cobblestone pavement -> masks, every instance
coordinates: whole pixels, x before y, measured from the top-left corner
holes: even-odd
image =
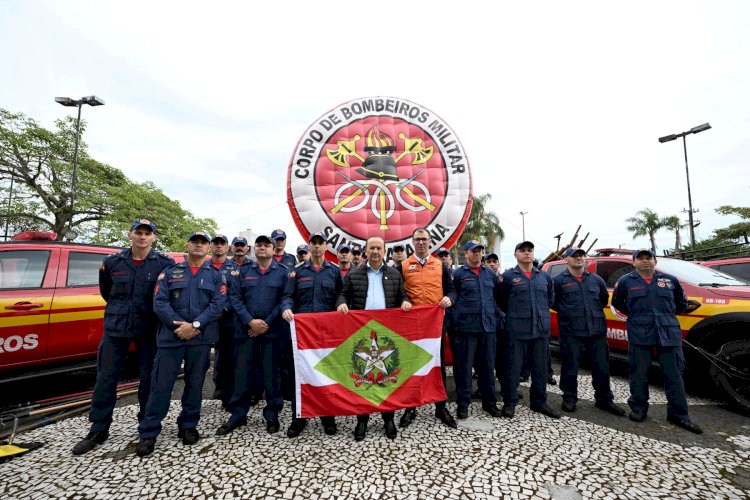
[[[707,431],[700,437],[670,425],[665,418],[665,395],[659,386],[652,386],[649,418],[641,425],[594,408],[590,374],[582,371],[579,381],[580,400],[578,410],[556,421],[530,411],[526,406],[518,406],[514,420],[492,418],[474,401],[467,420],[459,421],[459,430],[448,429],[434,418],[432,407],[421,408],[416,421],[391,441],[383,435],[381,419],[373,417],[365,441],[353,441],[354,417],[338,418],[339,434],[326,437],[318,420],[312,420],[299,439],[287,439],[284,431],[291,417],[288,405],[281,416],[282,432],[267,435],[259,406],[252,408],[247,425],[224,437],[214,436],[215,429],[227,419],[218,401],[206,400],[199,429],[203,437],[195,446],[183,446],[176,436],[175,418],[179,412],[179,401],[174,400],[153,456],[142,459],[135,456],[137,407],[127,404],[117,408],[109,440],[85,456],[73,457],[70,449],[89,429],[83,416],[23,434],[20,441],[45,441],[47,446],[0,465],[0,498],[150,498],[173,497],[198,498],[346,498],[369,499],[544,498],[551,499],[602,498],[632,499],[659,498],[750,498],[750,419],[728,411],[714,400],[690,397],[692,418]],[[627,379],[613,376],[614,401],[624,404],[628,395]],[[560,407],[559,388],[550,386],[550,404]],[[528,383],[521,390],[528,404]],[[206,394],[213,389],[208,376]],[[181,387],[177,385],[174,396],[179,399]]]

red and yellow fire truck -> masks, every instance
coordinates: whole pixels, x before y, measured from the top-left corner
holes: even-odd
[[[733,404],[750,412],[750,286],[744,281],[716,270],[683,260],[658,257],[656,269],[679,278],[689,301],[689,311],[677,316],[682,329],[688,368],[693,380],[714,383]],[[586,269],[602,277],[611,292],[618,279],[633,270],[631,250],[605,248],[596,250],[594,254],[586,257]],[[627,338],[626,317],[610,307],[606,312],[608,342],[613,355],[627,356]],[[566,268],[565,261],[553,261],[545,264],[542,268],[554,277]],[[553,312],[552,331],[553,340],[559,336],[555,312]]]
[[[12,241],[0,244],[0,379],[38,368],[69,366],[89,360],[93,365],[102,333],[102,325],[105,303],[99,293],[98,270],[105,257],[122,249],[115,247],[108,247],[53,241],[55,234],[41,231],[17,234]]]

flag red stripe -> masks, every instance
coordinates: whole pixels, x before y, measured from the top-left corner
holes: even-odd
[[[400,309],[388,309],[376,311],[353,310],[345,315],[339,312],[315,313],[305,313],[295,315],[295,326],[298,350],[328,348],[336,348],[356,331],[369,321],[373,319],[396,332],[401,336],[410,341],[426,338],[440,338],[442,333],[442,326],[443,310],[437,305],[414,306],[410,311],[406,312]],[[318,332],[326,332],[322,339]],[[335,324],[335,328],[330,327]]]
[[[412,376],[380,405],[375,405],[348,389],[339,384],[333,384],[323,387],[301,384],[302,400],[302,418],[334,415],[338,416],[374,413],[421,406],[438,401],[443,401],[447,399],[446,393],[443,385],[440,367],[435,366],[425,377]]]

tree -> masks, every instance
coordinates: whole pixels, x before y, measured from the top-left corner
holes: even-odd
[[[86,222],[98,220],[116,208],[119,195],[126,190],[130,182],[121,171],[92,159],[87,155],[85,142],[79,144],[78,174],[75,211],[71,211],[73,156],[75,140],[75,121],[72,117],[55,121],[56,131],[49,131],[41,127],[32,119],[22,114],[16,114],[0,109],[0,174],[7,184],[4,189],[10,195],[10,182],[14,183],[9,212],[4,214],[10,223],[17,227],[40,226],[58,233],[58,239],[62,239],[68,226],[73,228]],[[80,128],[85,130],[85,123]]]
[[[686,226],[686,224],[683,224],[681,220],[678,216],[669,216],[662,219],[663,226],[669,230],[675,232],[675,242],[674,251],[676,252],[680,251],[682,247],[681,243],[681,239],[680,230]]]
[[[74,210],[71,210],[73,155],[75,143],[75,119],[71,117],[55,121],[55,131],[46,130],[30,118],[20,113],[15,114],[0,108],[0,218],[8,234],[29,230],[51,230],[58,234],[57,239],[62,240],[69,226],[82,236],[79,241],[92,241],[99,244],[127,245],[125,236],[131,222],[142,217],[154,218],[160,230],[159,248],[166,250],[183,250],[185,236],[196,229],[215,231],[216,223],[211,219],[200,219],[182,208],[178,202],[170,199],[152,183],[135,184],[118,169],[99,162],[89,156],[84,141],[79,143],[77,182]],[[82,121],[81,128],[83,134],[86,125]]]
[[[716,212],[723,215],[737,215],[742,219],[748,221],[732,224],[725,228],[716,229],[714,232],[714,238],[725,240],[730,240],[735,242],[741,239],[746,240],[750,234],[750,211],[750,207],[736,207],[727,205],[715,209]]]
[[[214,234],[217,230],[217,224],[213,218],[199,218],[181,207],[179,202],[171,199],[151,182],[140,183],[132,183],[127,194],[122,196],[118,210],[93,223],[87,225],[85,229],[92,242],[104,245],[127,245],[126,234],[132,222],[145,216],[152,220],[157,226],[158,230],[156,248],[163,251],[184,251],[187,235],[199,229]]]
[[[627,230],[633,232],[633,239],[647,235],[650,241],[652,250],[656,252],[656,246],[655,235],[658,230],[664,226],[663,220],[654,212],[648,208],[644,208],[636,213],[636,217],[631,217],[625,220],[628,223]]]
[[[459,240],[457,247],[462,247],[468,240],[476,240],[482,242],[489,251],[494,251],[495,240],[498,238],[502,241],[505,237],[504,232],[500,224],[498,216],[487,208],[488,203],[492,197],[490,193],[486,193],[481,195],[473,197],[473,203],[469,218],[462,234]],[[458,261],[457,259],[458,255],[454,255],[454,260]]]

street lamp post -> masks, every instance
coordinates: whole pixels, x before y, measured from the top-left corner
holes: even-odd
[[[9,240],[9,229],[10,213],[12,205],[12,200],[14,183],[14,179],[15,178],[11,177],[9,190],[8,201],[8,208],[6,216],[5,233],[4,240],[7,241]]]
[[[679,134],[673,134],[658,138],[660,143],[669,142],[681,137],[683,140],[683,144],[686,172],[688,199],[688,210],[690,234],[691,248],[693,254],[693,258],[695,258],[695,240],[694,229],[693,212],[690,184],[689,176],[688,161],[686,145],[686,135],[691,134],[695,134],[712,128],[709,123],[704,123],[704,124],[694,127],[688,131],[683,132]]]
[[[69,221],[68,230],[65,236],[67,240],[74,240],[78,235],[72,230],[72,226],[74,213],[74,204],[76,193],[77,181],[78,154],[80,135],[80,129],[81,109],[83,104],[87,104],[91,106],[97,106],[104,105],[104,100],[95,95],[83,97],[77,100],[67,97],[56,97],[55,102],[67,107],[77,107],[78,109],[76,124],[76,138],[74,152],[74,164],[71,191],[71,197],[70,208],[71,212]]]
[[[522,211],[518,213],[521,215],[522,219],[522,240],[525,241],[525,216],[528,212],[529,211],[524,212]]]

